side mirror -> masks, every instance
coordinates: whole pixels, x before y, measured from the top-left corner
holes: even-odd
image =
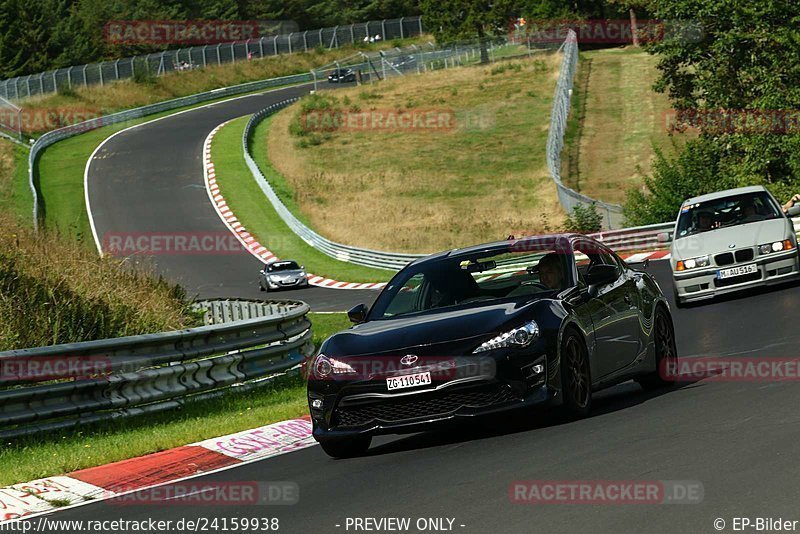
[[[347,313],[349,320],[354,324],[359,324],[365,322],[368,310],[367,306],[363,303],[357,305],[349,310]]]
[[[661,232],[656,235],[657,241],[660,243],[666,243],[670,241],[670,234],[667,232]]]
[[[619,276],[619,270],[618,266],[612,265],[607,265],[598,264],[591,266],[585,276],[585,279],[588,286],[590,296],[592,297],[596,296],[598,288],[616,281]]]
[[[800,215],[800,204],[796,204],[788,209],[786,214],[790,217],[795,217],[799,215]]]

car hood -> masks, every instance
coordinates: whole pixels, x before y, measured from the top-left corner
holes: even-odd
[[[465,309],[453,309],[436,313],[428,313],[411,316],[372,321],[358,325],[334,335],[325,342],[321,350],[327,355],[339,357],[369,355],[391,354],[413,349],[415,354],[422,356],[447,356],[469,354],[478,345],[481,338],[515,327],[526,318],[536,314],[533,308],[542,302],[542,298],[531,301],[494,303],[486,305],[475,305]]]
[[[305,272],[302,270],[281,270],[283,271],[271,272],[266,273],[269,277],[274,275],[284,277],[288,276],[291,277],[296,277],[300,276]]]
[[[789,231],[787,219],[781,218],[739,225],[726,228],[722,228],[678,239],[673,242],[671,249],[674,260],[691,258],[708,254],[713,254],[735,249],[755,246],[766,243],[782,240],[786,238]]]

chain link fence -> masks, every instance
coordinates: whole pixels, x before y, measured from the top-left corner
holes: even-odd
[[[171,72],[201,68],[207,66],[323,48],[331,49],[358,43],[382,41],[412,37],[424,32],[422,17],[404,17],[399,19],[375,21],[290,33],[242,41],[191,47],[60,69],[0,81],[0,96],[11,101],[89,85],[99,85],[140,75],[158,76]]]
[[[0,134],[18,141],[22,141],[22,109],[0,96]]]
[[[567,37],[561,47],[563,57],[558,80],[555,92],[546,149],[546,157],[549,171],[555,183],[560,204],[567,213],[571,213],[577,205],[589,206],[594,204],[603,218],[603,226],[608,229],[621,228],[624,219],[621,206],[607,203],[593,199],[574,190],[563,184],[560,173],[561,167],[561,156],[570,108],[574,77],[578,62],[578,49],[577,36],[573,30],[569,30]]]

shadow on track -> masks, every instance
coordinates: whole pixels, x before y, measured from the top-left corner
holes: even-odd
[[[522,409],[502,415],[488,415],[454,423],[443,428],[411,435],[385,444],[372,447],[364,456],[373,456],[442,446],[549,428],[562,425],[577,423],[581,420],[565,420],[558,412],[558,408],[534,408]],[[695,382],[681,382],[672,387],[666,387],[651,391],[645,391],[635,382],[630,381],[596,393],[593,399],[592,411],[588,419],[636,406],[655,398],[685,389],[703,386]]]

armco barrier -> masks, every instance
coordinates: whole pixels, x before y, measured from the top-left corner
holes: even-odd
[[[38,195],[35,185],[35,166],[36,160],[41,151],[47,147],[59,141],[99,127],[115,124],[178,108],[194,105],[224,97],[237,95],[285,85],[307,82],[311,81],[311,75],[307,73],[253,82],[227,87],[174,99],[99,117],[69,126],[50,131],[40,137],[31,147],[28,161],[29,169],[29,186],[33,200],[33,219],[34,229],[38,231],[39,209]]]
[[[295,301],[260,303],[237,300],[200,304],[209,309],[209,316],[225,320],[218,310],[235,307],[239,314],[272,312],[267,315],[177,331],[11,351],[0,353],[0,439],[9,439],[175,408],[191,401],[208,399],[233,391],[246,391],[270,384],[270,378],[302,363],[312,352],[311,325],[306,316],[309,310],[308,304]],[[83,370],[79,373],[54,373],[70,364]]]

